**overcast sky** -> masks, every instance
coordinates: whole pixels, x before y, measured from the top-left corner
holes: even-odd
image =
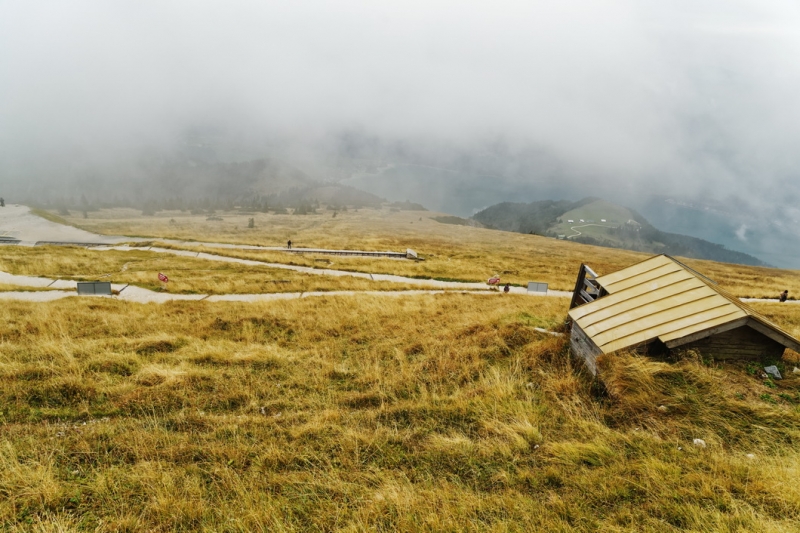
[[[389,138],[433,139],[466,145],[500,137],[513,146],[539,145],[585,173],[652,191],[746,190],[757,186],[757,195],[778,200],[796,193],[800,127],[800,3],[787,1],[498,1],[235,1],[71,1],[0,0],[0,162],[25,156],[44,157],[53,150],[76,147],[91,152],[114,153],[108,148],[171,141],[186,127],[220,123],[230,130],[255,131],[312,139],[333,130],[356,127]]]

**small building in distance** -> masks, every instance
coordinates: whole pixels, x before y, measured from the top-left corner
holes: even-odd
[[[704,356],[716,359],[780,359],[786,347],[800,352],[799,341],[732,295],[720,288],[716,283],[670,256],[659,255],[605,276],[595,276],[591,270],[582,265],[569,313],[572,324],[570,342],[573,353],[583,358],[592,373],[596,373],[596,357],[620,350],[631,350],[645,355],[664,356],[675,350],[695,350]]]

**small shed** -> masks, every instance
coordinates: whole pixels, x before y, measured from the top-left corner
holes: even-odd
[[[716,359],[745,359],[780,358],[787,347],[800,352],[799,341],[732,295],[720,288],[716,283],[670,256],[658,255],[614,273],[593,278],[590,283],[597,289],[586,294],[586,268],[582,266],[572,308],[568,313],[572,323],[571,346],[573,353],[582,357],[591,371],[596,374],[595,357],[624,349],[632,350],[648,355],[664,356],[674,349],[692,349]]]

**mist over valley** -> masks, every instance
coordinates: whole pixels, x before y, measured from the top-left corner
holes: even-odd
[[[781,266],[797,266],[798,139],[799,110],[794,97],[800,87],[798,7],[789,2],[724,4],[708,1],[655,6],[632,2],[582,2],[568,7],[542,3],[482,5],[441,2],[382,7],[354,2],[337,5],[321,1],[295,6],[245,2],[229,8],[206,3],[138,4],[135,8],[79,2],[67,6],[53,3],[3,4],[0,44],[0,192],[12,201],[51,204],[72,198],[100,204],[224,197],[228,204],[298,189],[277,204],[312,200],[308,187],[347,185],[386,200],[419,202],[430,209],[465,217],[503,201],[577,200],[593,195],[637,210],[660,229],[710,240]]]

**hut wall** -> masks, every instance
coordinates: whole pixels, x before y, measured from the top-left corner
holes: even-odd
[[[593,375],[597,375],[596,358],[603,353],[599,348],[584,332],[577,323],[573,322],[570,337],[570,346],[573,354],[582,358]]]
[[[696,341],[681,346],[677,349],[691,349],[696,350],[705,356],[709,356],[718,359],[745,359],[749,360],[764,359],[779,359],[784,351],[784,346],[776,341],[747,326],[744,326],[727,331]]]

